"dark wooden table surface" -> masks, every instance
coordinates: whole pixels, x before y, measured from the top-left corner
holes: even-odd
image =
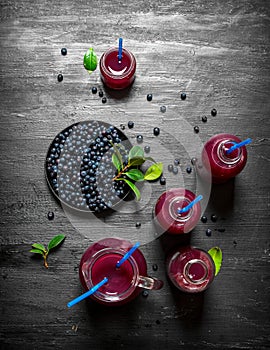
[[[269,294],[269,257],[270,253],[269,230],[269,179],[270,141],[269,134],[270,91],[269,74],[269,43],[270,6],[268,1],[257,0],[223,1],[104,1],[14,1],[2,0],[0,29],[1,47],[0,61],[1,69],[1,108],[0,131],[1,165],[0,179],[1,185],[0,210],[1,214],[0,259],[0,349],[134,349],[270,349]],[[207,250],[213,246],[220,246],[224,255],[222,268],[212,285],[203,295],[183,295],[168,283],[165,272],[164,257],[168,247],[177,244],[177,239],[163,236],[142,246],[142,250],[147,260],[149,274],[164,280],[164,289],[140,296],[128,305],[113,309],[99,306],[92,301],[82,302],[71,309],[66,308],[67,302],[82,292],[78,277],[78,267],[81,255],[93,240],[106,234],[116,236],[120,225],[134,238],[134,215],[119,223],[116,219],[110,230],[102,227],[93,227],[89,237],[76,229],[49,190],[44,175],[44,162],[49,144],[57,133],[72,123],[95,118],[96,114],[118,127],[134,119],[135,127],[132,132],[125,130],[133,143],[137,133],[143,133],[145,142],[153,140],[152,128],[159,125],[161,132],[158,141],[162,146],[155,151],[171,160],[178,156],[181,160],[181,172],[185,187],[193,189],[196,181],[195,171],[187,175],[185,169],[190,163],[190,155],[178,145],[181,135],[202,144],[212,135],[222,132],[234,133],[242,139],[250,137],[254,140],[248,148],[248,163],[243,172],[233,181],[221,186],[214,186],[205,212],[208,218],[206,225],[200,222],[189,236],[192,244]],[[137,61],[137,76],[134,84],[128,94],[116,96],[106,91],[107,103],[103,104],[98,96],[91,93],[92,86],[103,89],[98,70],[89,76],[82,64],[83,55],[89,47],[94,47],[99,58],[108,47],[115,45],[120,35],[124,38],[124,45],[135,54]],[[49,257],[49,270],[44,268],[40,259],[33,258],[29,251],[33,242],[46,243],[59,232],[67,235],[64,244]],[[47,214],[51,210],[56,215],[53,221],[48,221]],[[192,128],[197,124],[201,132],[195,136]],[[214,213],[218,216],[218,222],[212,222],[209,217]],[[145,101],[148,93],[153,93],[152,103]],[[61,47],[67,47],[67,56],[61,56]],[[217,108],[217,117],[211,117],[211,108]],[[63,73],[64,80],[59,84],[56,76]],[[143,232],[147,219],[143,218],[140,230]],[[187,97],[183,102],[179,94],[186,91]],[[207,227],[213,231],[209,238],[205,233]],[[164,114],[159,111],[164,104],[168,108]],[[207,123],[202,123],[201,118],[205,114],[208,118]],[[148,202],[147,209],[151,208],[155,202]],[[157,271],[152,270],[155,263],[158,267]],[[186,122],[185,128],[180,120]]]

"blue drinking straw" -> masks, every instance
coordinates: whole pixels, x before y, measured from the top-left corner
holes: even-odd
[[[234,150],[239,148],[252,142],[252,139],[249,138],[239,143],[235,143],[231,148],[226,151],[227,154],[229,154],[234,151]]]
[[[69,308],[83,300],[94,293],[102,286],[106,283],[108,282],[108,278],[106,276],[102,281],[98,283],[90,289],[90,290],[83,294],[73,300],[69,302],[68,303],[67,305]]]
[[[120,261],[117,262],[116,267],[119,268],[133,253],[140,245],[140,242],[137,242],[123,257]]]
[[[120,62],[122,59],[122,49],[123,39],[121,38],[119,38],[119,42],[118,53],[118,58]]]
[[[197,197],[185,207],[180,209],[178,209],[178,214],[184,213],[188,211],[190,209],[198,202],[201,200],[202,200],[203,196],[201,195],[200,195]]]

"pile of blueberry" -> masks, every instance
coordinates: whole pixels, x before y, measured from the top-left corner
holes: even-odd
[[[85,211],[89,211],[99,213],[106,209],[111,208],[118,202],[127,195],[129,190],[126,184],[122,181],[112,181],[117,172],[112,163],[113,144],[120,144],[119,150],[124,160],[127,156],[128,150],[131,146],[126,137],[121,131],[112,125],[103,122],[95,121],[85,121],[85,122],[73,124],[58,134],[52,142],[47,154],[46,163],[46,172],[48,182],[53,192],[60,200],[73,208]]]

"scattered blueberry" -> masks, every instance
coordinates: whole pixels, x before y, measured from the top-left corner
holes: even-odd
[[[201,221],[204,223],[208,222],[207,221],[207,215],[206,217],[205,215],[201,217]]]
[[[214,116],[218,115],[217,114],[217,111],[214,107],[211,111],[211,115]]]
[[[170,164],[168,166],[168,171],[171,172],[173,171],[173,166],[174,165]]]
[[[107,101],[107,98],[105,97],[102,98],[102,102],[104,105]]]
[[[128,124],[128,128],[130,128],[130,129],[134,127],[134,122],[133,121],[129,121]]]
[[[178,174],[178,168],[177,167],[173,167],[172,173],[173,172],[174,174]]]
[[[147,298],[149,294],[150,293],[146,290],[143,290],[142,295],[143,297]]]
[[[151,152],[150,151],[150,145],[149,147],[148,145],[144,147],[144,151],[147,153]]]
[[[151,95],[153,94],[147,94],[147,101],[152,101],[153,96]]]
[[[236,247],[237,244],[237,241],[235,240],[234,239],[233,243]]]
[[[103,97],[104,95],[103,91],[101,89],[99,92],[99,97]]]
[[[176,159],[175,158],[174,163],[176,166],[180,164],[180,160],[178,159]]]
[[[199,127],[198,126],[194,126],[194,131],[195,133],[199,133]]]
[[[141,143],[142,141],[143,143],[143,136],[141,135],[137,135],[137,142]]]
[[[191,163],[192,165],[196,165],[197,161],[197,157],[196,159],[195,157],[191,159]]]
[[[156,324],[159,325],[161,323],[160,320],[156,320]]]
[[[95,94],[96,94],[98,90],[97,91],[97,87],[92,87],[92,93]]]
[[[157,264],[153,264],[152,267],[153,271],[157,271],[158,269],[158,265]]]
[[[120,126],[121,130],[125,130],[125,125],[124,124],[120,124]]]
[[[160,177],[160,183],[161,185],[165,185],[166,183],[166,178],[164,177]]]
[[[212,222],[216,222],[218,218],[217,215],[213,214],[211,216],[211,220]]]
[[[189,175],[192,171],[192,168],[191,167],[188,167],[187,166],[186,171]]]
[[[208,228],[206,231],[206,235],[209,237],[210,237],[212,233],[211,229]]]
[[[57,78],[59,83],[60,82],[63,80],[63,76],[60,72],[60,74],[58,74]]]
[[[156,136],[158,136],[160,133],[160,129],[157,127],[156,126],[153,130],[153,134]]]
[[[52,221],[54,218],[54,212],[48,212],[47,216],[48,220]]]
[[[181,95],[181,99],[184,100],[186,99],[186,93],[182,92]]]
[[[140,222],[136,222],[135,227],[137,228],[141,227],[141,223]]]
[[[202,118],[202,122],[206,123],[207,121],[207,116],[203,116]]]
[[[167,112],[166,111],[166,105],[165,107],[164,105],[160,107],[160,111],[163,113]]]
[[[66,48],[62,48],[61,51],[61,53],[64,57],[67,53],[67,49]]]

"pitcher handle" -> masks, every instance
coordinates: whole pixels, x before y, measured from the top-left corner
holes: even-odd
[[[143,276],[139,276],[139,280],[137,286],[139,286],[139,287],[151,290],[157,290],[161,289],[163,285],[163,281],[161,280],[155,279],[157,278]]]

